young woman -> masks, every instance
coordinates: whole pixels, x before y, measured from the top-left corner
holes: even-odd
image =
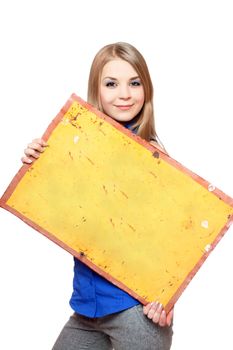
[[[143,306],[134,298],[93,271],[75,257],[73,291],[70,304],[74,312],[62,330],[52,350],[80,350],[84,349],[101,350],[109,349],[122,350],[167,350],[171,348],[173,310],[167,315],[162,305],[156,302]],[[153,104],[153,88],[147,65],[143,57],[137,49],[128,43],[116,43],[105,46],[97,53],[91,66],[88,89],[88,102],[129,129],[165,152],[164,147],[160,142],[154,127]],[[41,139],[35,139],[24,151],[25,155],[21,160],[25,163],[32,163],[46,148],[46,142]]]

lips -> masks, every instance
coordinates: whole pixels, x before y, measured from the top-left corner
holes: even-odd
[[[115,107],[121,110],[128,110],[134,105],[115,105]]]

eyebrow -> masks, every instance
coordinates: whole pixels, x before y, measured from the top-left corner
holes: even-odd
[[[104,77],[103,80],[107,79],[114,80],[115,81],[119,79],[113,77],[107,76],[108,77]],[[129,79],[130,80],[141,79],[138,77],[140,76],[136,76]]]

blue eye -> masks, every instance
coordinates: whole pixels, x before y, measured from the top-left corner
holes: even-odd
[[[140,80],[133,80],[132,82],[131,80],[131,85],[134,86],[141,86],[141,84]]]
[[[106,85],[105,83],[106,87],[110,87],[111,88],[116,87],[117,83],[116,85],[116,82],[112,81],[108,81],[107,83],[106,81]]]

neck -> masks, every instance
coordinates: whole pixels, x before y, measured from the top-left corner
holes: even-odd
[[[139,117],[139,115],[137,115],[137,116],[130,120],[126,122],[121,122],[122,125],[128,129],[132,129],[130,128],[138,121]]]

